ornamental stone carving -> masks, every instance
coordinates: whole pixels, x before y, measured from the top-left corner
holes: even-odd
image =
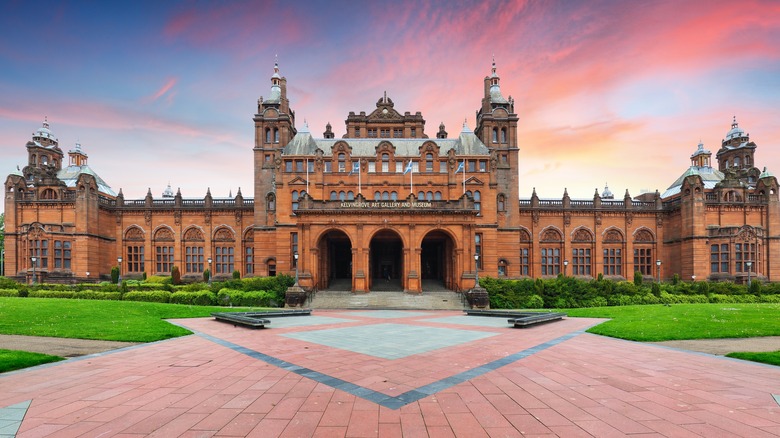
[[[605,235],[603,241],[605,243],[621,243],[623,242],[623,238],[620,232],[616,230],[609,230]]]
[[[193,227],[193,228],[188,229],[184,234],[183,240],[188,241],[203,241],[205,240],[203,234],[201,230]]]
[[[130,241],[144,241],[144,233],[140,228],[136,227],[130,227],[125,234],[125,240]]]
[[[155,236],[155,241],[174,241],[174,235],[171,229],[167,228],[168,227],[163,227],[156,231]]]
[[[649,243],[654,242],[654,238],[651,232],[647,230],[643,229],[638,231],[637,231],[635,235],[634,236],[634,242],[641,243]]]

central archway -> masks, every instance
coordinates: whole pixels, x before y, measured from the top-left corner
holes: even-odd
[[[318,284],[319,289],[352,290],[352,247],[351,242],[347,234],[340,230],[330,230],[321,237],[318,244],[319,260],[318,270],[320,274]]]
[[[394,291],[403,290],[403,277],[404,273],[403,258],[403,243],[399,234],[394,231],[388,230],[382,230],[375,234],[370,241],[369,252],[369,273],[371,281],[370,290],[375,291]]]
[[[421,243],[420,264],[421,274],[424,290],[453,289],[456,283],[453,255],[454,253],[454,242],[450,235],[437,229],[426,234]]]

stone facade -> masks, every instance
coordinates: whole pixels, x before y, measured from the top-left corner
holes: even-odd
[[[750,260],[751,277],[772,281],[778,279],[780,240],[780,210],[777,178],[753,165],[756,146],[734,121],[717,155],[717,170],[710,161],[711,155],[701,144],[691,157],[691,165],[666,192],[614,199],[608,189],[590,199],[539,199],[533,188],[530,200],[519,196],[517,123],[513,98],[503,96],[495,66],[484,80],[484,96],[478,108],[474,131],[465,124],[456,137],[450,137],[442,124],[433,138],[428,137],[422,113],[398,112],[388,95],[381,96],[372,112],[348,113],[344,138],[336,139],[329,124],[321,137],[313,137],[307,126],[297,127],[287,94],[287,82],[275,65],[269,98],[258,100],[254,123],[254,199],[244,199],[240,190],[234,198],[183,199],[168,188],[163,197],[126,200],[110,188],[90,167],[80,145],[68,152],[69,166],[47,123],[27,142],[29,165],[5,179],[6,275],[31,282],[34,270],[38,281],[71,282],[106,279],[120,256],[122,276],[169,275],[172,266],[178,266],[184,278],[200,279],[210,263],[216,279],[229,277],[235,269],[243,276],[297,274],[303,289],[345,289],[360,293],[382,290],[403,290],[413,294],[440,288],[461,291],[473,288],[477,275],[512,278],[541,278],[561,274],[587,278],[632,278],[636,270],[649,278],[670,278],[676,273],[684,280],[745,280]]]

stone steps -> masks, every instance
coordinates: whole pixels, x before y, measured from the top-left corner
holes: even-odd
[[[461,298],[461,294],[450,291],[433,291],[420,294],[410,294],[402,292],[374,292],[363,294],[354,294],[349,291],[338,291],[329,290],[316,292],[309,302],[303,305],[312,309],[404,309],[427,310],[461,310],[465,308]]]

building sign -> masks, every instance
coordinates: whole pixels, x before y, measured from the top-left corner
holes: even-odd
[[[341,202],[339,207],[350,209],[403,209],[426,208],[432,208],[432,202],[420,201],[422,202],[390,201],[379,201],[359,202]]]

